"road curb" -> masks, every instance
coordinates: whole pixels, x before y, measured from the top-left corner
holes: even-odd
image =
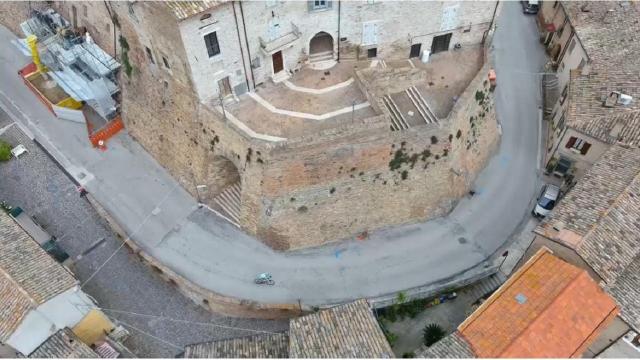
[[[234,317],[269,319],[279,319],[297,317],[313,310],[301,304],[265,304],[249,300],[245,300],[227,296],[200,287],[167,267],[145,251],[126,235],[125,231],[107,211],[91,194],[87,194],[86,198],[92,206],[130,250],[133,254],[137,255],[144,265],[148,266],[164,280],[173,285],[184,295],[189,298],[197,304],[210,311]]]

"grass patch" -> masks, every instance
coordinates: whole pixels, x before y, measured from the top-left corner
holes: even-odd
[[[0,161],[7,161],[11,159],[12,155],[11,153],[12,147],[9,143],[3,140],[0,140]]]

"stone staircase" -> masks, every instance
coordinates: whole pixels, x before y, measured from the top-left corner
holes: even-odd
[[[279,83],[289,79],[290,75],[286,70],[283,70],[272,76],[272,81],[275,83]]]
[[[493,292],[501,286],[507,279],[507,278],[502,272],[498,271],[498,272],[475,283],[462,290],[466,293],[465,296],[474,301],[484,297],[489,294]]]
[[[425,100],[422,95],[416,87],[413,86],[405,90],[407,95],[413,104],[418,110],[420,114],[424,119],[426,123],[431,124],[438,123],[438,119]]]
[[[241,192],[240,181],[234,184],[229,186],[222,191],[219,195],[214,198],[214,203],[220,207],[224,214],[228,216],[232,220],[237,223],[239,223],[240,215],[240,201],[241,203],[240,190]]]
[[[329,50],[330,51],[324,51],[309,55],[309,62],[311,63],[315,63],[329,60],[333,60],[333,51]]]
[[[391,130],[396,131],[408,129],[410,127],[408,123],[399,109],[397,105],[390,95],[384,95],[382,100],[390,115],[391,125]]]

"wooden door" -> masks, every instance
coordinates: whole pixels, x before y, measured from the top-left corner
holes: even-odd
[[[274,74],[278,73],[284,69],[283,62],[283,56],[281,51],[278,51],[272,55],[272,59],[273,65]]]
[[[229,77],[226,77],[218,81],[219,90],[223,97],[232,94],[232,91]]]

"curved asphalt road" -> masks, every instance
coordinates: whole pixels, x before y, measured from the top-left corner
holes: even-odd
[[[54,119],[43,107],[32,105],[37,102],[15,75],[15,69],[27,62],[8,42],[10,35],[0,31],[0,50],[10,56],[1,69],[0,104],[18,121],[25,125],[64,167],[89,190],[132,236],[134,240],[164,264],[196,283],[220,294],[267,303],[301,303],[311,305],[331,304],[362,297],[376,297],[407,289],[428,285],[481,269],[488,258],[504,245],[527,218],[538,183],[538,95],[539,83],[537,73],[545,62],[533,17],[523,16],[519,2],[505,2],[498,20],[493,53],[498,80],[496,106],[503,133],[499,151],[476,181],[477,195],[470,199],[462,199],[452,213],[446,217],[424,223],[377,231],[365,242],[348,241],[320,248],[288,253],[275,252],[202,208],[196,211],[196,202],[136,143],[125,134],[110,141],[107,152],[99,152],[89,147],[83,126]],[[252,281],[255,274],[266,271],[272,273],[277,283],[272,287],[255,286]]]
[[[159,248],[166,249],[162,254],[188,254],[191,262],[199,262],[196,270],[192,264],[183,264],[171,255],[164,256],[157,252],[158,257],[174,264],[180,272],[225,294],[271,302],[299,300],[308,304],[327,304],[360,297],[374,297],[447,279],[481,263],[505,243],[529,214],[532,199],[537,188],[538,120],[538,73],[545,61],[533,17],[523,16],[519,2],[504,2],[494,40],[494,56],[499,85],[496,90],[496,106],[503,133],[500,150],[476,181],[477,195],[470,199],[463,199],[449,216],[434,221],[375,232],[367,242],[351,241],[321,248],[284,254],[274,252],[245,236],[239,236],[234,229],[200,213],[193,214],[185,228],[165,239]],[[255,286],[249,282],[254,275],[266,271],[271,272],[278,283],[273,288]],[[209,251],[212,232],[218,234],[215,258]],[[207,273],[206,278],[202,278],[202,269]],[[460,238],[465,238],[466,243],[461,243]]]

